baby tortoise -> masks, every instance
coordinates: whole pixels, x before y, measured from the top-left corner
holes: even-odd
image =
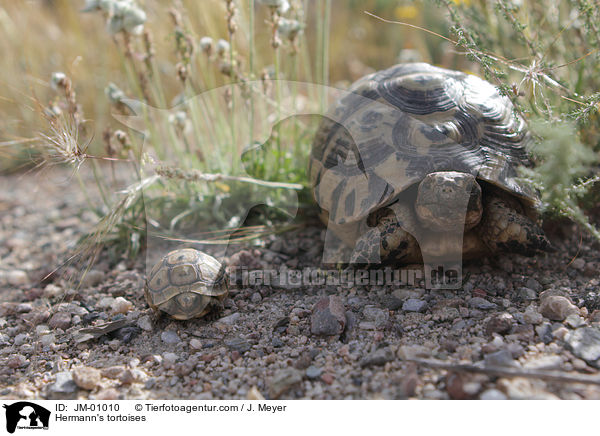
[[[148,277],[145,288],[146,300],[152,309],[164,311],[174,318],[180,320],[185,320],[204,316],[210,313],[214,313],[221,309],[223,301],[228,294],[228,279],[223,265],[210,255],[194,249],[185,248],[172,251],[165,255],[152,269]]]
[[[348,93],[333,104],[317,131],[311,152],[310,173],[316,200],[321,209],[321,218],[335,234],[353,249],[351,263],[372,263],[371,259],[391,260],[400,263],[420,262],[425,251],[439,258],[458,253],[465,259],[504,251],[528,255],[550,249],[550,244],[536,219],[537,193],[517,178],[517,167],[531,166],[525,148],[530,139],[524,120],[516,114],[509,99],[500,95],[494,86],[478,77],[421,63],[400,64],[364,77],[352,85]]]

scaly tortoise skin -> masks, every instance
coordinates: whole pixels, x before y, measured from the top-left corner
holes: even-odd
[[[314,139],[309,168],[316,201],[321,210],[321,218],[335,234],[353,249],[351,263],[369,263],[372,258],[390,259],[402,263],[420,262],[424,251],[443,257],[445,253],[461,253],[466,258],[503,251],[532,255],[538,251],[551,249],[549,243],[536,221],[537,192],[517,179],[517,166],[531,166],[525,148],[530,139],[523,119],[516,114],[509,99],[500,95],[494,86],[478,77],[421,63],[398,64],[364,77],[353,84],[346,95],[335,102],[322,122]]]
[[[221,308],[221,303],[228,294],[228,281],[224,266],[212,256],[197,250],[188,248],[171,251],[167,254],[153,267],[146,282],[145,293],[148,304],[156,311],[160,310],[179,320],[185,320],[204,316]]]

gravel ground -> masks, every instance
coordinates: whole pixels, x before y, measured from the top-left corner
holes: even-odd
[[[0,398],[95,399],[239,399],[243,398],[318,399],[416,398],[427,399],[600,399],[600,347],[599,244],[581,236],[572,224],[553,225],[548,232],[558,251],[531,259],[510,255],[465,264],[469,278],[460,291],[428,291],[420,288],[387,286],[351,287],[322,286],[289,288],[278,286],[234,287],[218,319],[180,322],[153,315],[143,297],[144,262],[112,262],[104,254],[77,290],[63,275],[54,275],[40,284],[40,279],[71,254],[78,238],[94,224],[94,216],[85,210],[85,202],[76,189],[65,190],[66,172],[55,170],[38,175],[0,176],[0,345]],[[314,226],[265,240],[260,246],[241,248],[228,260],[230,265],[279,269],[283,264],[290,268],[318,267],[325,229]],[[463,372],[432,367],[457,363],[474,365],[475,370]],[[559,379],[566,376],[596,377],[597,384]],[[83,329],[107,324],[116,329],[108,333],[97,328],[88,336]],[[561,375],[556,380],[544,376],[550,371]]]

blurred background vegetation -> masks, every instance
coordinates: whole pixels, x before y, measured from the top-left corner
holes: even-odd
[[[531,123],[537,140],[532,150],[539,169],[523,175],[542,190],[546,212],[570,217],[599,237],[585,212],[599,204],[595,188],[598,177],[597,156],[600,145],[598,114],[600,98],[600,7],[595,0],[349,0],[137,0],[24,0],[19,2],[0,0],[0,172],[16,171],[34,163],[57,162],[78,167],[90,157],[128,158],[141,142],[110,114],[128,112],[121,99],[134,98],[162,108],[172,107],[183,98],[236,81],[259,80],[266,77],[321,83],[343,88],[365,74],[401,62],[421,61],[486,77],[514,102],[516,109]],[[301,199],[310,199],[303,167],[310,148],[310,135],[299,135],[295,125],[292,136],[286,129],[277,140],[284,148],[268,166],[266,156],[257,154],[250,166],[256,179],[299,183],[305,187]],[[131,216],[117,237],[131,242],[138,217],[135,199],[106,198],[98,213],[106,223],[101,240]],[[228,186],[239,181],[221,180],[220,186],[204,186],[201,198],[182,188],[176,201],[171,201],[171,217],[191,208],[206,210],[229,195],[233,205],[237,200]],[[167,184],[170,178],[198,182],[186,170],[238,175],[234,165],[206,165],[194,158],[182,173],[164,172],[151,183]],[[109,162],[94,161],[93,165],[100,189],[111,193]],[[120,27],[113,3],[133,9],[132,22],[140,26]],[[210,143],[215,152],[239,161],[239,154],[224,143]],[[236,214],[225,207],[224,216]],[[129,192],[133,197],[138,190],[134,186]]]

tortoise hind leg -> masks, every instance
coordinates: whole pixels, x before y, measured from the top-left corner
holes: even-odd
[[[477,230],[482,240],[492,252],[502,251],[531,256],[540,251],[552,251],[553,249],[540,226],[523,214],[510,204],[508,200],[498,196],[492,195],[485,200],[484,215]]]
[[[364,227],[356,243],[350,262],[356,264],[379,264],[383,259],[394,260],[404,263],[417,262],[421,259],[419,246],[416,239],[408,231],[416,229],[416,223],[412,207],[402,202],[396,202],[371,214],[365,224],[377,224],[373,227]]]

